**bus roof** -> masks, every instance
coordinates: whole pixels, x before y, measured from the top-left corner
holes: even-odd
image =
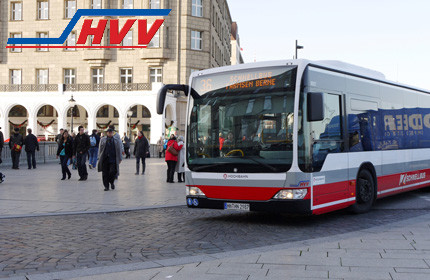
[[[430,94],[430,91],[416,87],[387,80],[384,74],[378,71],[347,63],[340,61],[332,60],[310,61],[312,60],[300,59],[296,60],[292,59],[293,60],[285,60],[269,61],[248,63],[214,68],[204,70],[192,73],[192,77],[199,75],[203,75],[214,74],[227,71],[238,71],[253,68],[282,66],[289,65],[287,66],[297,65],[304,69],[308,66],[312,66],[337,72],[343,73],[389,84]]]

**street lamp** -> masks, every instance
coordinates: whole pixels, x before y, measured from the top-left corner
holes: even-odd
[[[127,116],[129,117],[129,137],[131,140],[131,118],[133,114],[133,112],[130,108],[127,112]]]
[[[298,59],[298,54],[297,50],[299,49],[303,49],[304,47],[300,45],[298,45],[298,40],[296,40],[295,43],[295,59]]]
[[[71,99],[69,100],[69,104],[71,108],[71,133],[73,133],[73,124],[74,110],[75,105],[76,107],[76,102],[73,97],[73,95],[71,95]]]

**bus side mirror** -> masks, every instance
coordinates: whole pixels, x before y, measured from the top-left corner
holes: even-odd
[[[167,91],[172,90],[181,91],[185,93],[185,95],[188,95],[189,88],[187,85],[177,84],[167,84],[162,87],[159,91],[157,96],[156,105],[157,113],[161,116],[164,112],[164,108]]]
[[[319,92],[311,92],[307,94],[307,120],[308,122],[321,121],[324,119],[324,114],[323,97],[323,93]]]

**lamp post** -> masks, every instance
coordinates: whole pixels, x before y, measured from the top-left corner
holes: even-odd
[[[127,112],[127,116],[129,117],[129,137],[131,140],[131,118],[133,114],[133,112],[130,108]]]
[[[299,49],[303,49],[304,47],[300,45],[298,45],[298,40],[296,40],[295,43],[295,59],[298,59],[298,54],[297,50]]]
[[[73,124],[74,110],[75,105],[76,107],[76,102],[73,97],[73,95],[71,95],[71,99],[69,100],[69,104],[71,108],[71,133],[73,133]]]

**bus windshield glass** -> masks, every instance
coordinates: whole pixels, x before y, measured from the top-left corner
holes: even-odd
[[[294,95],[296,75],[296,67],[290,66],[262,68],[200,76],[193,79],[191,88],[201,96],[190,100],[187,145],[187,162],[190,170],[198,172],[209,172],[244,173],[285,172],[291,167],[293,150],[292,146]]]

